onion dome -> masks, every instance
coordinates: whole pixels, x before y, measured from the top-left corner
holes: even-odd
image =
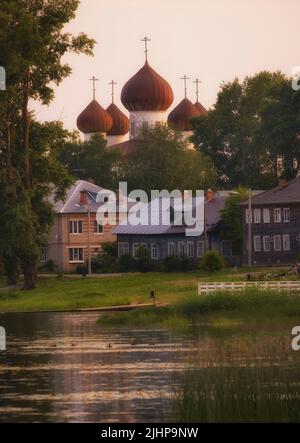
[[[130,78],[123,87],[121,95],[121,100],[126,109],[130,111],[166,111],[172,104],[174,97],[172,89],[168,82],[159,75],[149,64],[147,60],[144,65],[131,79]]]
[[[200,115],[207,115],[208,113],[207,109],[198,101],[195,101],[197,102],[193,105],[200,111]]]
[[[196,108],[190,100],[185,97],[177,106],[168,116],[168,124],[173,127],[177,128],[183,131],[188,131],[193,130],[192,125],[190,120],[194,117],[198,117],[200,115],[200,111]]]
[[[94,98],[90,103],[82,112],[78,117],[77,122],[77,126],[80,131],[87,134],[92,133],[107,133],[112,127],[113,123],[111,115],[104,109],[100,105]]]
[[[106,110],[110,115],[112,117],[112,121],[113,123],[111,128],[107,133],[108,136],[123,135],[125,135],[129,130],[129,120],[127,116],[113,103],[111,103],[109,107]]]

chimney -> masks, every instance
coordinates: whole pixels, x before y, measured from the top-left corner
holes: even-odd
[[[205,194],[206,201],[210,201],[214,196],[214,194],[213,190],[209,188]]]
[[[278,183],[278,187],[281,189],[285,188],[288,184],[288,182],[286,178],[282,176],[281,178],[280,176]]]
[[[88,204],[88,196],[87,191],[83,190],[84,191],[80,191],[80,204],[83,206],[87,206]]]

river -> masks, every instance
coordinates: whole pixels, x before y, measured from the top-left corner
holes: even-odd
[[[96,324],[99,313],[46,313],[24,314],[10,313],[0,315],[0,325],[6,328],[7,342],[7,350],[0,352],[0,422],[159,422],[170,418],[172,397],[176,385],[185,366],[186,357],[193,347],[192,341],[163,329],[148,330],[138,329],[108,329]]]

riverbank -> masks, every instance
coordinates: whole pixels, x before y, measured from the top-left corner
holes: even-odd
[[[155,273],[110,275],[98,277],[85,277],[71,276],[60,278],[54,276],[40,276],[38,286],[35,290],[26,292],[19,289],[4,290],[0,292],[0,312],[61,311],[127,305],[139,305],[151,302],[149,299],[150,291],[154,291],[157,303],[171,304],[197,295],[197,282],[202,281],[245,281],[249,269],[245,268],[235,272],[232,269],[214,273],[201,273],[197,272],[183,273]],[[251,269],[251,274],[257,277],[262,273],[275,272],[280,273],[283,269],[265,268]]]

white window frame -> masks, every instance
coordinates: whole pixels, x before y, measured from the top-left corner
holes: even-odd
[[[290,208],[285,207],[284,209],[283,207],[283,222],[285,223],[289,223],[291,220],[290,211],[291,213]]]
[[[97,220],[94,220],[94,234],[97,235],[103,235],[104,231],[104,228],[102,224],[99,224]]]
[[[182,257],[186,257],[186,243],[183,241],[179,241],[178,244],[178,248],[179,256]],[[182,255],[181,248],[182,246],[184,251]]]
[[[274,223],[281,223],[282,221],[282,212],[281,208],[274,208]]]
[[[255,208],[254,211],[254,223],[257,224],[261,223],[261,209],[259,208]]]
[[[274,247],[274,251],[282,251],[282,242],[281,235],[274,235],[273,240]],[[279,244],[276,243],[277,239],[279,242]]]
[[[188,241],[187,244],[187,255],[189,258],[193,258],[195,256],[195,252],[194,243],[193,241]]]
[[[167,247],[167,251],[169,258],[170,256],[174,256],[176,255],[176,251],[175,242],[168,242]]]
[[[118,245],[118,256],[120,257],[124,255],[128,255],[129,253],[129,242],[119,242]]]
[[[83,221],[81,220],[69,220],[69,234],[76,235],[81,235],[83,232]],[[81,226],[81,229],[78,228]]]
[[[290,239],[290,235],[288,234],[283,234],[282,239],[282,245],[283,251],[290,251],[291,249]]]
[[[203,257],[205,253],[205,241],[203,240],[199,241],[197,241],[197,257]],[[201,255],[200,252],[200,248],[201,250]]]
[[[269,236],[263,236],[263,251],[266,252],[271,252],[271,237]]]
[[[71,247],[69,248],[68,249],[69,259],[69,263],[84,263],[84,248],[82,247]],[[73,251],[72,256],[73,257],[71,260],[70,256],[70,252]],[[78,258],[75,258],[75,251],[77,251]],[[80,252],[78,251],[82,251],[82,257],[80,260]]]
[[[245,214],[246,224],[249,224],[251,220],[252,223],[252,213],[253,212],[249,211],[249,209],[246,209]]]
[[[270,223],[271,219],[270,218],[270,209],[268,208],[263,208],[263,223]]]
[[[159,244],[157,243],[151,243],[151,259],[154,260],[158,260],[159,258]]]
[[[232,241],[228,240],[222,240],[221,244],[221,248],[222,254],[224,257],[231,257],[233,255],[232,252]],[[227,253],[225,256],[224,251],[225,244],[230,244],[230,252],[229,256]]]
[[[261,236],[257,235],[254,235],[253,239],[253,243],[254,251],[257,252],[261,252]]]
[[[132,256],[135,258],[137,258],[137,250],[139,249],[140,245],[140,244],[135,242],[135,243],[132,244]]]

